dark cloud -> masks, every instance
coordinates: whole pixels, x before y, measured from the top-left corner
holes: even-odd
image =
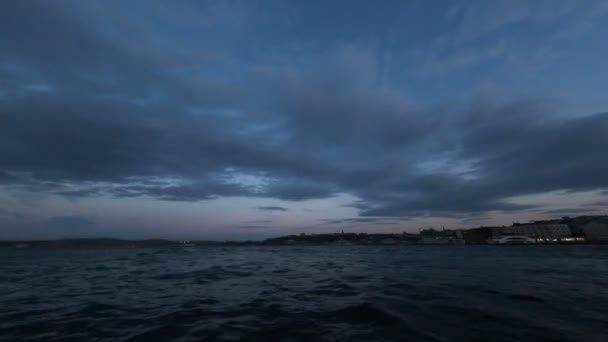
[[[442,105],[432,109],[419,108],[400,89],[379,86],[376,60],[368,51],[352,46],[325,49],[305,62],[275,63],[273,67],[247,67],[230,58],[196,58],[221,54],[213,51],[187,51],[163,48],[144,27],[105,13],[73,2],[7,1],[0,4],[0,176],[0,184],[41,193],[53,193],[73,198],[102,196],[125,197],[147,196],[162,200],[181,201],[211,200],[220,197],[243,196],[298,201],[329,198],[345,192],[360,199],[353,205],[360,213],[359,223],[381,222],[377,217],[395,218],[441,216],[463,218],[495,211],[513,212],[535,207],[511,202],[510,197],[559,190],[579,191],[608,188],[608,161],[602,148],[608,145],[608,113],[565,118],[547,100],[501,101],[486,96],[464,104]],[[284,207],[257,207],[261,210],[286,211]],[[257,178],[258,183],[243,181],[243,175]],[[216,70],[234,70],[218,77]],[[230,68],[219,68],[216,63],[229,63]],[[100,24],[110,19],[112,29]]]
[[[608,181],[601,170],[608,170],[608,164],[599,147],[608,143],[608,114],[604,113],[571,119],[549,119],[546,114],[538,112],[538,105],[525,104],[499,106],[495,108],[477,108],[465,114],[463,123],[460,127],[454,126],[460,133],[457,158],[449,162],[471,161],[473,172],[462,175],[452,171],[434,174],[391,179],[386,179],[380,187],[381,191],[365,192],[360,196],[365,200],[361,207],[363,215],[380,216],[403,215],[426,215],[439,216],[454,213],[483,213],[491,210],[512,211],[528,209],[533,206],[515,204],[505,201],[508,197],[566,189],[578,191],[608,187]]]
[[[250,190],[245,186],[237,184],[222,183],[221,181],[199,181],[193,184],[160,187],[150,186],[126,186],[119,190],[125,193],[124,195],[116,194],[119,197],[127,197],[146,195],[163,200],[182,201],[195,201],[216,198],[220,196],[235,196],[247,194]]]
[[[561,209],[556,209],[544,211],[545,214],[555,214],[560,215],[567,216],[571,214],[579,214],[590,213],[595,211],[597,210],[586,208],[563,208]]]
[[[608,201],[595,201],[597,202],[593,202],[588,205],[589,206],[594,206],[607,207],[608,205]]]
[[[20,220],[25,218],[25,215],[19,211],[7,209],[0,207],[0,216],[8,217],[9,218],[16,219]]]
[[[69,230],[74,229],[85,229],[92,228],[96,226],[95,222],[92,221],[87,218],[80,216],[55,216],[50,218],[46,221],[46,225],[51,228],[58,229],[65,229]]]
[[[319,183],[315,183],[314,180],[298,181],[294,181],[290,179],[279,179],[271,183],[261,195],[286,200],[295,201],[299,201],[311,199],[332,197],[335,193],[337,188],[335,185],[326,183],[320,178]]]
[[[322,155],[332,150],[348,153],[353,144],[359,148],[355,153],[378,151],[385,153],[387,149],[400,148],[419,139],[426,134],[433,124],[432,118],[422,115],[415,115],[407,98],[396,92],[378,90],[367,83],[366,76],[361,74],[361,70],[366,70],[370,67],[367,55],[360,56],[358,50],[347,49],[335,52],[338,56],[321,62],[310,70],[306,69],[297,71],[280,69],[274,71],[271,81],[276,85],[270,89],[276,97],[277,113],[290,113],[285,119],[285,127],[291,134],[291,142],[300,147],[321,147],[329,151],[318,150]]]
[[[288,211],[288,209],[284,207],[276,206],[258,206],[257,209],[263,211],[282,211],[280,212]]]

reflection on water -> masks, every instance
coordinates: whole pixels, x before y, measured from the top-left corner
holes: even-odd
[[[245,248],[202,248],[189,251],[173,250],[8,250],[0,251],[0,340],[13,341],[94,340],[269,341],[528,341],[608,341],[608,246],[578,246],[507,247],[475,246],[428,246],[382,247],[362,246]]]

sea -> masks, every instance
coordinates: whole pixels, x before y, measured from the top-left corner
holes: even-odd
[[[0,250],[0,341],[412,341],[571,341],[608,342],[608,246],[579,245],[561,246],[340,246],[214,247],[150,249],[58,250],[48,249]]]

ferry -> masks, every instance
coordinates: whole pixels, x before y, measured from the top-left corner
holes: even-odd
[[[486,243],[493,245],[523,245],[536,244],[536,240],[526,236],[514,235],[508,235],[504,236],[498,236],[490,238]]]

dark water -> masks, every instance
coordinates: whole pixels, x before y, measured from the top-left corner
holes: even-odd
[[[462,246],[356,247],[337,246],[333,247],[220,248],[216,247],[185,251],[176,250],[0,251],[0,338],[4,341],[102,340],[109,341],[174,341],[583,341],[608,341],[608,246]]]

